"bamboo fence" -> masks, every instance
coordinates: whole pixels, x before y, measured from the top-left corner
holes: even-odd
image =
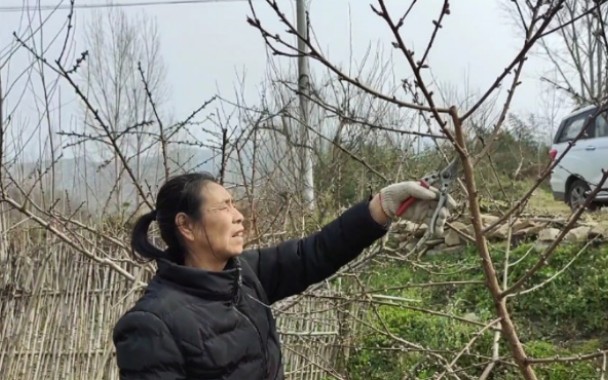
[[[88,258],[53,237],[38,239],[40,243],[35,243],[25,234],[20,237],[2,240],[0,283],[0,379],[21,380],[43,379],[72,380],[118,379],[111,336],[112,329],[117,319],[139,296],[142,286],[126,278],[114,269]],[[282,341],[286,375],[287,379],[316,380],[327,379],[329,373],[344,356],[345,313],[326,297],[304,296],[285,311],[275,314]],[[151,267],[134,264],[126,260],[113,260],[142,282],[148,281],[153,272]],[[104,247],[102,242],[89,237],[83,240],[107,257],[124,257],[124,250],[117,247]],[[314,294],[335,295],[338,290],[324,286]]]

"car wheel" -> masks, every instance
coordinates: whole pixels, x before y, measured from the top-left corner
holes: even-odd
[[[586,182],[582,180],[576,179],[570,186],[568,190],[568,205],[573,212],[586,202],[586,198],[585,193],[589,191],[590,189]],[[596,205],[590,204],[586,209],[592,211],[596,209]]]

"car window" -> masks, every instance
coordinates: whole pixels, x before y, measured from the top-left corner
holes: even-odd
[[[608,137],[608,115],[607,113],[603,113],[599,115],[598,115],[595,121],[595,137],[599,138],[600,137]]]
[[[591,113],[587,112],[576,116],[566,121],[566,123],[563,129],[560,137],[559,142],[563,142],[570,141],[574,139],[578,136],[586,122]],[[580,140],[587,139],[593,137],[594,124],[590,123],[586,130],[583,134],[579,139]]]

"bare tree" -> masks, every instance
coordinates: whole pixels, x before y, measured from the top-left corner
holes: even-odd
[[[392,36],[391,45],[400,52],[410,68],[412,77],[402,81],[410,88],[405,94],[411,95],[411,100],[404,99],[402,94],[396,95],[378,87],[358,76],[350,75],[325,56],[317,43],[312,38],[305,38],[306,51],[295,45],[279,31],[269,29],[257,16],[257,10],[261,5],[250,1],[251,15],[247,21],[258,30],[272,53],[279,56],[296,57],[303,54],[330,70],[336,78],[359,88],[369,96],[385,102],[395,107],[406,108],[428,115],[443,136],[451,144],[441,144],[441,150],[453,150],[454,153],[444,152],[448,156],[457,155],[463,168],[467,209],[472,225],[472,236],[460,231],[474,243],[478,251],[486,282],[486,288],[493,300],[495,308],[495,316],[480,330],[479,335],[499,323],[500,331],[497,340],[504,339],[514,362],[525,379],[537,379],[533,366],[534,359],[529,358],[522,344],[507,303],[508,299],[522,287],[531,276],[544,266],[567,231],[581,214],[583,210],[578,210],[568,221],[566,228],[542,254],[537,264],[532,266],[526,274],[512,284],[498,278],[495,264],[490,256],[488,234],[501,224],[519,214],[532,193],[566,152],[545,169],[534,186],[495,222],[488,226],[483,223],[481,216],[476,165],[493,152],[494,145],[508,116],[509,109],[517,88],[521,82],[526,60],[532,48],[548,35],[577,23],[579,19],[594,12],[595,6],[579,8],[577,15],[563,13],[567,1],[535,2],[514,1],[509,4],[514,8],[525,34],[522,40],[521,49],[497,76],[496,80],[470,104],[460,106],[443,102],[437,99],[435,85],[431,83],[429,71],[429,53],[446,17],[453,13],[447,0],[438,9],[438,17],[433,21],[434,29],[425,48],[415,51],[407,46],[401,31],[417,1],[403,7],[403,12],[390,11],[385,1],[379,0],[372,7],[372,13],[386,22]],[[507,91],[502,98],[502,106],[497,109],[495,122],[484,140],[475,139],[475,131],[471,124],[472,119],[506,82]],[[266,0],[266,6],[271,9],[288,33],[300,36],[296,27],[276,1]],[[429,353],[446,368],[437,378],[442,378],[448,374],[458,377],[453,367],[462,355],[477,338],[473,338],[453,360],[443,359],[439,353]],[[423,349],[418,345],[403,341],[397,336],[388,333],[391,339],[405,347]],[[491,372],[493,367],[491,363],[487,372]],[[602,182],[608,177],[608,170]]]
[[[111,24],[106,31],[103,25],[91,25],[89,43],[99,51],[93,59],[94,48],[75,57],[71,45],[74,34],[73,7],[63,27],[57,31],[45,29],[46,19],[40,10],[26,11],[24,30],[14,32],[14,40],[0,51],[0,259],[4,269],[0,275],[0,311],[2,315],[0,365],[9,377],[78,377],[77,373],[96,378],[112,378],[112,368],[106,368],[112,347],[105,329],[113,322],[112,307],[78,307],[77,302],[65,301],[80,290],[89,295],[82,299],[95,300],[102,283],[121,283],[128,288],[120,302],[137,292],[151,271],[145,266],[134,266],[124,242],[128,218],[117,220],[97,212],[86,212],[87,202],[72,202],[78,195],[75,188],[83,183],[95,198],[125,201],[128,195],[122,192],[122,177],[135,189],[138,203],[153,205],[149,189],[160,184],[158,177],[166,177],[173,170],[181,170],[185,160],[172,160],[167,148],[170,143],[189,144],[178,139],[190,136],[186,129],[199,122],[196,118],[213,99],[206,101],[182,121],[170,123],[163,114],[162,68],[154,23],[149,20],[138,24],[112,13],[104,22]],[[60,89],[66,88],[74,95],[85,111],[72,118],[64,114]],[[59,180],[62,165],[61,154],[73,147],[80,172],[74,177],[71,170]],[[151,175],[144,171],[146,154],[162,158],[161,170]],[[97,178],[97,172],[109,164],[117,168],[106,182]],[[88,359],[82,360],[78,347],[89,347]],[[34,315],[40,315],[46,321],[30,323]],[[88,324],[84,336],[76,333],[84,324]],[[39,112],[28,118],[31,104]],[[114,203],[112,212],[121,211],[122,205]],[[54,183],[63,187],[63,191],[55,191]],[[53,297],[64,300],[53,306]],[[56,357],[50,363],[42,357]],[[71,125],[63,120],[79,120]],[[99,169],[100,155],[105,160]],[[102,268],[108,271],[105,275],[98,272]],[[52,342],[54,333],[61,337]],[[94,168],[87,168],[87,158]],[[24,98],[33,103],[23,105]],[[32,270],[35,264],[43,270]],[[76,329],[74,321],[82,322]],[[34,166],[27,162],[38,160]]]
[[[0,365],[13,378],[76,378],[85,374],[92,378],[116,378],[108,332],[114,320],[143,287],[153,268],[135,264],[128,256],[127,220],[107,222],[106,215],[85,215],[69,204],[59,209],[48,195],[53,185],[42,181],[54,166],[42,163],[19,179],[7,168],[30,153],[22,149],[30,139],[38,143],[39,155],[56,162],[60,156],[58,130],[64,142],[85,157],[103,156],[102,167],[114,165],[110,189],[98,189],[93,182],[86,184],[118,208],[129,196],[120,179],[132,184],[140,202],[151,205],[150,189],[163,177],[184,166],[190,170],[201,162],[185,163],[176,147],[206,148],[216,152],[221,182],[237,191],[253,233],[248,245],[270,244],[289,237],[298,237],[316,228],[350,202],[345,187],[358,199],[391,180],[412,179],[457,154],[465,171],[460,193],[467,209],[457,211],[468,227],[450,220],[449,231],[476,247],[484,280],[466,278],[470,272],[480,273],[479,266],[441,268],[409,255],[407,245],[395,236],[416,237],[408,224],[397,223],[389,241],[380,241],[326,282],[312,287],[303,294],[273,307],[284,343],[285,363],[297,378],[319,378],[320,373],[336,379],[354,378],[341,363],[361,348],[350,330],[356,328],[382,336],[382,345],[372,349],[420,356],[399,378],[415,378],[422,371],[436,370],[435,379],[489,378],[514,367],[527,379],[536,379],[535,369],[541,364],[605,358],[606,351],[570,358],[530,357],[523,344],[508,302],[548,284],[571,265],[584,249],[553,277],[533,284],[534,274],[548,266],[556,248],[582,213],[582,208],[566,220],[558,237],[534,257],[522,276],[511,275],[517,259],[509,256],[516,223],[532,193],[558,161],[541,169],[537,181],[521,196],[511,196],[499,215],[487,221],[481,213],[482,190],[505,166],[501,164],[503,135],[521,133],[509,116],[509,105],[520,82],[526,58],[532,47],[561,25],[555,20],[564,2],[511,2],[527,32],[520,51],[485,91],[475,97],[455,89],[438,86],[430,71],[429,52],[451,11],[447,0],[439,9],[428,47],[413,53],[399,33],[416,2],[405,8],[403,16],[393,17],[382,0],[371,9],[387,23],[395,42],[390,47],[411,67],[411,76],[403,80],[389,77],[391,62],[372,61],[369,72],[360,67],[342,70],[325,58],[311,38],[304,38],[308,58],[325,69],[306,95],[314,106],[308,120],[319,183],[320,216],[316,221],[302,216],[305,208],[296,194],[301,193],[298,97],[298,84],[292,75],[276,69],[268,77],[261,102],[254,104],[223,98],[207,117],[198,117],[215,98],[205,102],[180,122],[169,122],[164,115],[162,77],[153,37],[143,52],[124,38],[142,42],[136,21],[106,14],[101,24],[89,24],[89,49],[75,59],[68,43],[51,58],[34,25],[27,33],[18,33],[10,51],[21,51],[31,58],[23,72],[30,81],[40,83],[44,74],[48,97],[41,86],[25,87],[40,99],[34,137],[18,134],[24,122],[11,120],[19,95],[6,80],[6,58],[0,66],[0,213],[0,262],[7,246],[12,258],[0,276],[1,315],[8,315],[0,326]],[[379,262],[396,266],[409,265],[428,273],[429,282],[398,284],[402,288],[452,288],[474,284],[485,290],[494,308],[490,314],[471,319],[447,310],[424,308],[387,288],[374,288],[364,280],[371,274],[363,265]],[[470,336],[456,349],[433,348],[423,337],[413,341],[390,329],[381,307],[401,308],[466,326]],[[267,29],[253,14],[250,21],[277,55],[299,56],[293,33],[298,31],[275,1],[266,2],[291,33],[288,38]],[[59,82],[73,92],[84,109],[72,131],[52,109],[60,94],[50,90]],[[145,156],[161,155],[163,171],[148,179],[143,172]],[[502,262],[490,253],[493,236],[504,233],[507,249]],[[491,333],[490,351],[476,351],[475,345]],[[449,272],[463,277],[452,281],[439,280],[437,272]],[[196,137],[193,126],[211,136],[206,142]],[[53,142],[44,138],[51,125],[56,134]],[[74,32],[70,27],[62,41],[69,41]],[[367,58],[381,56],[370,49]],[[524,155],[516,150],[510,156]]]
[[[141,195],[125,182],[125,165],[127,161],[133,168],[134,182],[142,183],[146,180],[156,180],[168,170],[166,145],[157,142],[165,140],[157,137],[163,134],[163,106],[167,98],[164,63],[160,54],[160,42],[156,22],[144,13],[131,19],[121,8],[110,8],[105,11],[93,14],[83,31],[87,48],[86,64],[78,71],[84,83],[84,93],[91,102],[97,105],[98,116],[105,121],[108,131],[104,131],[89,108],[84,107],[84,122],[80,131],[63,132],[74,139],[73,143],[88,142],[81,148],[86,152],[90,152],[94,160],[112,168],[106,181],[115,184],[108,201],[112,204],[112,212],[120,211],[128,200],[135,198],[136,207],[142,202]],[[89,139],[90,136],[102,136],[107,134],[112,135],[117,149],[108,149],[108,139]],[[163,158],[161,162],[152,162],[159,157]],[[118,151],[125,156],[122,161]]]
[[[546,37],[538,42],[543,52],[554,67],[555,79],[545,75],[542,79],[553,87],[566,93],[576,105],[598,104],[605,99],[608,88],[608,77],[606,57],[606,50],[608,46],[604,30],[608,14],[608,5],[605,1],[585,0],[572,1],[568,0],[563,3],[563,10],[557,13],[555,17],[558,25],[564,25]]]

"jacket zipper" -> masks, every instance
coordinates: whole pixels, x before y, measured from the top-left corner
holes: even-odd
[[[244,313],[240,310],[235,305],[234,308],[236,312],[244,317],[251,325],[255,330],[257,334],[261,348],[264,354],[264,371],[267,379],[270,375],[268,365],[268,357],[267,348],[264,347],[263,340],[260,332],[251,319]]]
[[[267,379],[271,378],[270,377],[268,362],[268,351],[266,346],[265,348],[262,336],[259,330],[251,318],[244,313],[237,307],[240,296],[240,291],[242,283],[241,273],[241,269],[239,265],[238,270],[238,280],[237,288],[235,296],[233,300],[233,307],[236,312],[242,316],[249,322],[256,332],[258,337],[259,343],[264,355],[264,372]]]
[[[276,342],[279,355],[277,368],[272,379],[275,380],[279,377],[280,369],[283,363],[283,359],[281,350],[279,337],[277,333],[276,339],[277,338]],[[255,302],[256,302],[268,309],[270,309],[270,307],[261,301],[254,297],[250,295],[248,295],[249,298]],[[268,315],[269,318],[272,318],[272,315]],[[267,314],[271,311],[267,310]]]

